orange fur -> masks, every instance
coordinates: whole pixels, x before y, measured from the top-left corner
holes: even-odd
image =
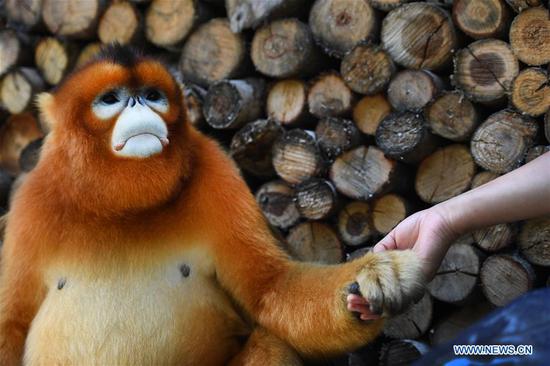
[[[179,88],[163,67],[155,61],[143,59],[130,69],[105,60],[90,64],[65,81],[52,97],[44,96],[40,99],[41,111],[53,129],[45,142],[40,160],[15,196],[8,221],[3,251],[0,290],[0,365],[14,365],[20,363],[24,352],[27,364],[73,364],[84,354],[88,363],[97,364],[107,361],[118,364],[224,364],[234,357],[234,364],[254,365],[264,355],[276,355],[280,359],[296,360],[295,351],[308,358],[343,353],[372,340],[381,329],[382,321],[360,322],[345,308],[346,287],[366,270],[375,268],[382,257],[371,254],[349,263],[331,266],[293,262],[279,249],[255,201],[234,165],[217,144],[192,128],[187,122]],[[108,141],[115,121],[98,121],[90,112],[90,103],[99,93],[121,83],[135,89],[143,85],[156,85],[168,95],[171,107],[163,116],[169,128],[170,145],[161,154],[145,159],[120,159],[108,150]],[[410,277],[417,277],[420,271],[406,259],[397,256],[394,264],[410,270]],[[240,339],[252,331],[255,323],[261,325],[244,350],[239,356]],[[177,263],[189,263],[192,272],[186,280],[177,278]],[[67,286],[57,289],[62,278]],[[369,284],[359,282],[363,291]]]

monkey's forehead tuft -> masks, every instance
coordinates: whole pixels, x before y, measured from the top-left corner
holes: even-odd
[[[142,53],[135,48],[114,43],[114,44],[105,45],[94,59],[93,61],[108,61],[126,67],[131,67],[135,66],[138,62],[143,61],[144,57]]]

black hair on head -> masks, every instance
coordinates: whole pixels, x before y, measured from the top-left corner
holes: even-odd
[[[102,47],[101,51],[99,53],[95,59],[96,61],[100,61],[104,60],[109,61],[127,67],[132,67],[143,57],[141,53],[137,50],[129,46],[124,46],[117,43],[113,43]]]

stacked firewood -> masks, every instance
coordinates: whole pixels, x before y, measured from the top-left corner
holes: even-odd
[[[362,255],[409,214],[448,199],[510,171],[550,150],[550,16],[547,2],[540,0],[468,0],[413,2],[405,0],[136,0],[132,1],[72,0],[5,0],[0,15],[0,203],[7,212],[10,194],[36,162],[47,126],[41,124],[34,103],[35,94],[56,86],[68,72],[90,60],[105,43],[131,44],[164,60],[183,84],[192,124],[221,142],[238,164],[266,217],[288,252],[298,260],[336,263]],[[381,343],[344,358],[343,364],[361,365],[374,357],[382,365],[409,364],[429,347],[444,342],[495,307],[502,306],[534,287],[547,285],[550,265],[550,219],[542,218],[521,223],[496,225],[464,237],[452,246],[423,299],[404,314],[387,322]]]

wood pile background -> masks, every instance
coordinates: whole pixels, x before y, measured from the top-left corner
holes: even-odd
[[[131,44],[163,59],[184,85],[193,124],[222,143],[237,162],[276,234],[286,239],[284,246],[296,259],[334,263],[360,256],[408,215],[487,182],[550,150],[550,18],[547,0],[469,0],[414,2],[403,0],[172,0],[132,1],[71,0],[0,0],[0,205],[9,211],[9,196],[35,164],[47,126],[40,124],[33,101],[36,93],[54,87],[68,72],[89,60],[103,43]],[[543,218],[521,223],[497,225],[466,236],[452,246],[425,297],[407,313],[389,321],[379,342],[333,362],[344,365],[363,365],[370,361],[385,365],[408,364],[431,346],[444,342],[495,307],[504,305],[531,288],[548,285],[550,260],[550,219]]]

